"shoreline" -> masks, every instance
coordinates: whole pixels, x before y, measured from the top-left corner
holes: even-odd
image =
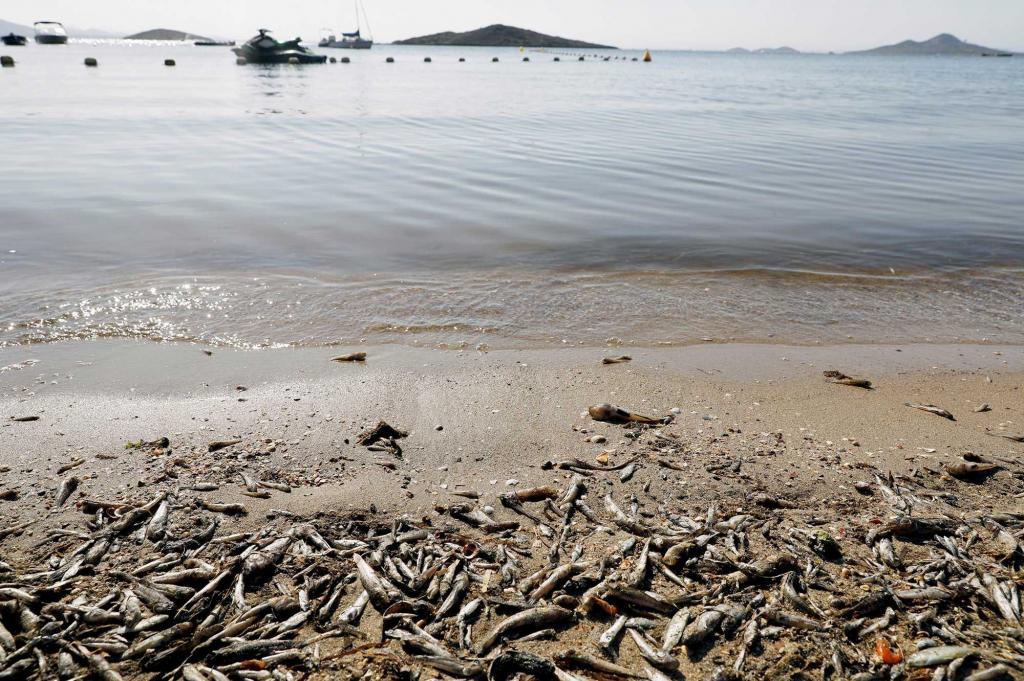
[[[310,679],[383,679],[416,672],[476,677],[532,656],[584,674],[598,655],[652,679],[633,630],[609,648],[594,643],[622,611],[672,658],[658,661],[690,678],[798,678],[809,665],[843,664],[859,672],[877,668],[876,632],[926,666],[940,664],[914,648],[922,633],[909,621],[933,601],[947,616],[979,622],[952,639],[938,625],[924,630],[945,644],[976,645],[966,668],[1010,676],[1022,663],[991,638],[1005,626],[979,591],[951,581],[920,582],[942,539],[958,542],[974,565],[1013,585],[1013,573],[993,558],[1006,549],[998,522],[1019,534],[1024,504],[1023,445],[992,434],[1024,435],[1024,347],[963,346],[843,347],[723,346],[629,350],[632,362],[601,364],[620,349],[454,352],[389,346],[366,347],[367,363],[331,363],[339,349],[208,352],[194,345],[98,341],[0,350],[0,368],[33,358],[39,363],[0,372],[0,540],[10,578],[33,598],[52,599],[47,574],[98,611],[117,610],[104,596],[151,587],[173,600],[177,620],[150,656],[137,660],[146,632],[88,654],[79,648],[70,662],[91,667],[99,650],[124,679],[145,679],[189,662],[191,679],[219,679],[214,670],[303,669]],[[591,420],[587,406],[608,401],[671,423],[623,426]],[[408,435],[365,447],[356,440],[381,419]],[[521,611],[556,619],[501,637],[503,621]],[[966,455],[996,465],[987,475],[962,479],[948,474]],[[825,382],[821,371],[834,368],[873,381],[873,390]],[[899,594],[901,615],[889,615],[871,583]],[[672,626],[704,620],[716,618],[709,635],[687,626],[681,646]],[[898,518],[909,510],[926,538],[903,536]],[[686,563],[676,560],[694,535],[711,539]],[[655,605],[631,603],[622,583],[644,588]],[[173,643],[198,613],[207,617],[190,642]],[[955,413],[954,422],[903,403],[937,404]],[[268,560],[273,581],[260,581],[260,560],[276,546],[288,549]],[[434,559],[439,593],[402,572],[428,575]],[[237,638],[195,646],[230,624]],[[373,591],[381,573],[401,589]],[[364,613],[353,615],[363,590],[372,594]],[[471,628],[454,615],[475,606]],[[200,587],[215,589],[212,601],[197,600]],[[746,676],[720,676],[723,667],[740,668]]]

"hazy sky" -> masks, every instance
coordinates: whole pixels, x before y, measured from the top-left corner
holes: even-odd
[[[923,39],[944,31],[990,47],[1024,50],[1024,0],[364,0],[375,39],[385,41],[445,30],[466,30],[493,23],[505,23],[569,37],[636,48],[718,49],[739,46],[752,48],[787,45],[800,49],[821,51],[866,48],[910,38]],[[21,23],[50,18],[78,28],[107,29],[125,33],[160,27],[233,38],[246,38],[258,27],[271,27],[279,36],[315,39],[323,26],[348,27],[354,20],[351,0],[1,0],[0,18]]]

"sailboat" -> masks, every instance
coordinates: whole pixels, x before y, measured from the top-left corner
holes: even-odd
[[[322,38],[318,46],[324,48],[357,49],[370,49],[373,45],[372,32],[370,38],[364,38],[361,33],[361,29],[360,14],[362,17],[362,21],[367,24],[368,32],[370,31],[369,23],[363,6],[361,0],[354,0],[356,22],[357,26],[355,31],[350,33],[342,33],[339,41],[333,33]]]

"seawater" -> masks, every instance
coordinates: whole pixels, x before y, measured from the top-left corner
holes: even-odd
[[[704,339],[787,342],[1024,340],[1024,59],[655,53],[653,63],[632,62],[639,52],[589,52],[581,63],[573,51],[375,46],[372,51],[322,51],[353,63],[316,66],[237,66],[230,50],[178,44],[105,42],[4,49],[19,61],[0,76],[0,345],[96,337],[194,340],[245,347],[399,341],[445,346],[700,342]],[[99,59],[98,69],[83,67],[86,55]]]

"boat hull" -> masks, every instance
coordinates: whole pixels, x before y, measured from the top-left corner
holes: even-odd
[[[62,45],[68,42],[68,36],[50,35],[37,35],[35,38],[36,43],[47,45]]]
[[[356,41],[321,41],[319,46],[324,48],[341,49],[371,49],[373,45],[373,41],[369,40],[358,40]]]
[[[317,55],[306,52],[291,50],[286,50],[269,52],[250,50],[243,47],[233,50],[237,56],[244,58],[249,64],[287,64],[292,63],[292,59],[296,59],[301,64],[322,64],[326,62],[327,56]]]
[[[0,38],[5,46],[23,46],[27,45],[27,37],[11,34]]]

